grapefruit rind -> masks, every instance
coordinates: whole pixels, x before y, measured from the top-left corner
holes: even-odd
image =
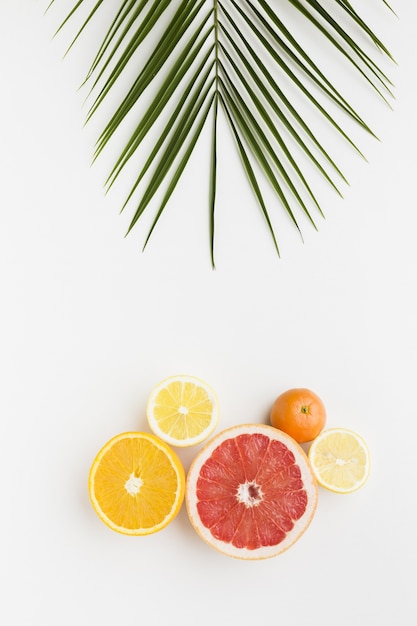
[[[368,479],[370,472],[370,453],[366,442],[360,435],[350,429],[342,428],[332,428],[324,431],[313,441],[308,451],[308,455],[313,471],[320,486],[334,493],[343,494],[353,493],[362,487]],[[342,443],[339,447],[340,452],[335,451],[333,446],[331,451],[327,449],[327,444],[330,439],[339,440],[344,437],[349,440],[349,446],[353,441],[357,448],[356,457],[346,453]],[[354,462],[353,471],[349,471],[349,465]],[[336,471],[332,476],[331,472],[332,466]],[[342,475],[342,469],[346,466],[346,470]]]
[[[94,510],[103,523],[111,529],[121,534],[133,536],[138,536],[149,535],[159,531],[166,527],[178,514],[182,506],[185,494],[185,471],[181,461],[175,452],[164,442],[152,434],[143,432],[124,432],[113,437],[103,446],[96,456],[93,462],[89,473],[88,484],[88,488],[90,501]],[[147,440],[165,455],[170,462],[176,476],[177,486],[173,504],[168,514],[157,524],[143,528],[139,527],[131,529],[115,523],[103,510],[96,496],[95,489],[95,477],[98,469],[103,458],[111,449],[113,445],[121,441],[129,438],[134,439],[138,438]]]
[[[299,444],[287,434],[271,426],[263,424],[244,424],[226,429],[212,438],[200,451],[194,459],[188,472],[186,482],[185,500],[188,517],[197,534],[210,546],[223,554],[234,558],[248,560],[258,560],[274,557],[289,549],[304,533],[310,525],[316,511],[318,500],[318,486],[307,456]],[[296,520],[292,529],[286,534],[285,539],[276,545],[259,547],[254,549],[242,548],[236,548],[230,543],[215,538],[209,529],[203,523],[198,512],[197,483],[201,469],[217,447],[227,439],[236,437],[242,434],[251,434],[258,433],[264,434],[272,440],[282,442],[293,454],[300,469],[304,488],[307,493],[307,504],[304,512],[300,519]]]
[[[217,395],[211,385],[196,376],[181,374],[167,377],[154,387],[148,399],[146,413],[150,428],[154,434],[170,445],[177,447],[188,447],[204,442],[214,432],[219,420],[219,403]],[[211,407],[211,412],[204,414],[210,418],[206,426],[191,436],[178,437],[172,435],[161,427],[161,425],[156,416],[156,408],[158,396],[173,383],[188,384],[193,385],[203,393]],[[178,419],[186,420],[185,416],[178,415]]]

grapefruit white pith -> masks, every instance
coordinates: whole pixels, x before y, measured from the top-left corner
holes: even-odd
[[[317,484],[306,455],[301,447],[291,437],[271,426],[259,424],[246,424],[227,429],[210,440],[195,458],[188,473],[186,485],[186,506],[191,523],[199,535],[212,547],[229,556],[244,559],[261,559],[276,556],[294,544],[308,527],[316,510],[318,494]]]

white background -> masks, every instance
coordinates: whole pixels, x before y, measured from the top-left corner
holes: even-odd
[[[370,0],[362,12],[396,57],[398,67],[380,59],[396,85],[392,111],[368,92],[359,104],[381,141],[357,135],[368,162],[346,149],[339,156],[351,185],[343,188],[344,200],[325,189],[319,193],[327,219],[317,218],[318,232],[306,224],[303,243],[278,206],[276,210],[281,259],[277,257],[225,130],[217,215],[216,270],[210,268],[207,217],[207,143],[204,138],[145,252],[141,253],[148,217],[125,239],[130,214],[118,214],[126,189],[121,185],[105,196],[102,187],[112,153],[90,167],[94,141],[105,116],[83,129],[85,92],[77,90],[96,42],[82,37],[66,60],[62,58],[72,31],[51,37],[72,2],[59,2],[46,16],[44,1],[1,0],[0,11],[0,273],[1,559],[0,622],[9,626],[109,626],[115,624],[281,624],[410,626],[415,623],[416,511],[415,507],[416,363],[416,121],[415,109],[417,8],[413,1],[393,0],[398,20],[377,0]],[[184,507],[170,527],[148,538],[130,538],[112,532],[101,523],[88,502],[87,477],[93,457],[106,440],[121,431],[147,429],[144,410],[150,389],[165,376],[183,372],[203,377],[215,387],[221,402],[220,428],[244,422],[265,422],[273,399],[288,387],[307,386],[318,392],[327,407],[328,426],[344,426],[359,431],[369,443],[373,469],[367,485],[354,495],[338,496],[321,490],[318,511],[308,532],[289,551],[274,559],[250,563],[222,556],[203,543],[190,526]],[[186,469],[197,450],[180,453]],[[346,93],[355,93],[355,83],[346,78]],[[98,19],[96,38],[103,36]]]

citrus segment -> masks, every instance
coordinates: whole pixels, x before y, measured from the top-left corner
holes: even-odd
[[[309,450],[309,458],[314,472],[320,485],[332,491],[339,493],[350,493],[360,488],[366,481],[369,475],[370,467],[370,460],[368,447],[363,438],[356,433],[344,428],[337,428],[324,431],[313,441]]]
[[[105,524],[114,530],[129,535],[146,535],[164,528],[178,513],[184,498],[185,484],[185,474],[182,464],[174,451],[152,434],[132,432],[118,435],[105,444],[96,457],[91,468],[89,478],[89,489],[90,499],[94,509]]]
[[[310,524],[317,505],[317,486],[306,455],[299,445],[284,433],[268,425],[247,424],[227,429],[212,439],[196,456],[190,468],[186,483],[186,502],[189,518],[197,533],[211,546],[230,556],[245,559],[258,559],[272,557],[284,551],[296,541]]]
[[[170,377],[164,380],[154,388],[148,400],[147,411],[148,422],[153,432],[162,439],[171,445],[182,447],[190,446],[201,442],[211,434],[218,423],[219,413],[218,400],[212,388],[206,383],[198,378],[184,375]]]

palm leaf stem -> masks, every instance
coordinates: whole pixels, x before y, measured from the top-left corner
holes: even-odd
[[[145,248],[154,229],[161,215],[179,180],[192,153],[206,121],[209,112],[216,95],[216,93],[213,93],[206,107],[201,116],[201,118],[194,133],[191,138],[183,156],[171,180],[150,230],[146,239],[143,249]]]
[[[215,268],[214,249],[215,223],[216,194],[217,188],[217,142],[219,91],[219,9],[218,0],[213,0],[213,6],[214,12],[213,17],[214,27],[215,85],[215,97],[213,107],[213,118],[211,142],[210,168],[209,189],[209,227],[210,249],[211,264],[213,269]]]
[[[210,177],[209,182],[209,224],[210,246],[211,262],[213,270],[215,268],[214,251],[215,214],[217,178],[217,130],[218,110],[219,94],[216,87],[213,109],[213,121],[211,141]],[[217,82],[218,75],[216,75],[216,80]]]
[[[195,120],[202,108],[210,92],[210,89],[215,80],[214,77],[203,92],[195,90],[196,92],[195,96],[184,110],[182,115],[178,120],[177,125],[156,167],[153,175],[144,193],[128,230],[129,232],[137,221],[163,181],[168,171],[183,145],[185,140],[190,132]]]

